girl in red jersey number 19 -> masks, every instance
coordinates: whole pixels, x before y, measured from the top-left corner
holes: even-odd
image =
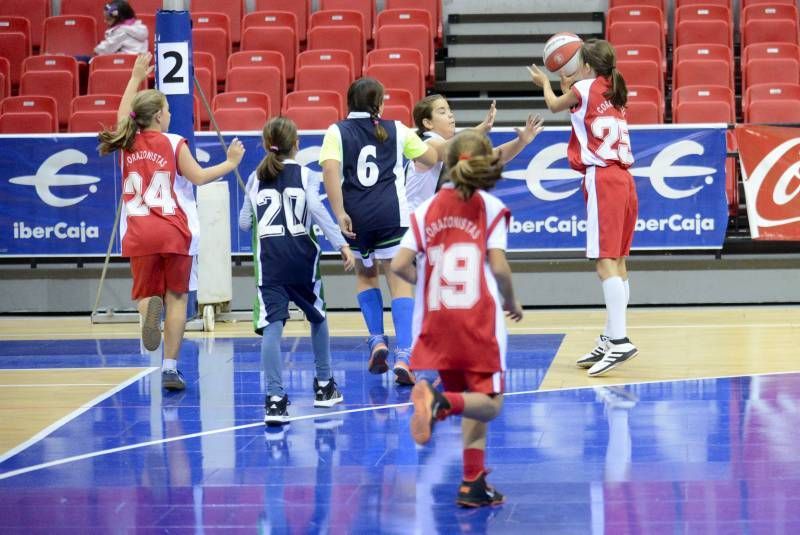
[[[171,116],[166,96],[158,90],[137,91],[153,69],[151,65],[152,56],[148,53],[137,57],[119,107],[116,129],[100,132],[98,150],[102,156],[120,150],[123,185],[123,216],[120,221],[122,255],[130,258],[133,282],[132,295],[143,318],[142,339],[144,347],[153,352],[161,343],[160,317],[166,301],[162,377],[162,387],[171,390],[184,390],[185,382],[177,367],[177,360],[184,332],[192,257],[197,254],[199,223],[192,186],[208,183],[233,171],[242,159],[245,150],[238,138],[230,142],[225,162],[206,168],[200,167],[193,156],[185,139],[177,135],[168,133]]]
[[[510,213],[501,200],[487,192],[501,178],[502,166],[486,135],[470,129],[457,135],[448,149],[446,160],[449,180],[435,196],[421,204],[411,217],[411,223],[390,266],[396,275],[417,286],[414,320],[414,340],[411,362],[412,369],[438,370],[445,392],[440,394],[424,378],[414,386],[411,397],[414,405],[411,427],[412,438],[419,444],[428,443],[435,422],[451,415],[462,414],[463,477],[456,503],[466,507],[501,504],[505,498],[486,482],[484,463],[487,426],[501,411],[507,340],[504,313],[517,322],[522,318],[522,308],[514,297],[510,268],[506,259],[507,227]]]
[[[587,236],[586,257],[596,260],[596,270],[601,281],[608,319],[603,334],[598,338],[595,348],[576,361],[579,367],[588,368],[588,376],[600,376],[637,355],[639,350],[627,338],[626,315],[629,293],[626,258],[629,254],[638,211],[638,202],[634,180],[628,169],[634,161],[625,116],[627,93],[625,81],[616,67],[615,50],[606,40],[586,40],[581,49],[581,66],[571,78],[561,74],[561,96],[556,96],[545,73],[534,65],[528,68],[534,84],[543,88],[546,103],[551,112],[571,111],[572,130],[568,148],[568,159],[571,167],[584,174],[583,188],[587,207]]]

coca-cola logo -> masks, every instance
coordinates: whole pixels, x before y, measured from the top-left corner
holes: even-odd
[[[800,136],[786,141],[772,149],[753,169],[748,179],[748,192],[755,195],[755,214],[751,213],[759,227],[773,227],[800,222],[800,149]]]

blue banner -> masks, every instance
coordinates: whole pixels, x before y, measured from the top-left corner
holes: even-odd
[[[120,183],[118,158],[97,156],[95,135],[1,136],[0,151],[0,256],[104,256],[119,196]],[[631,128],[631,142],[636,160],[631,169],[639,197],[639,217],[633,242],[633,249],[673,250],[678,249],[721,249],[728,219],[725,189],[725,128],[683,128],[662,126],[658,128]],[[513,212],[509,238],[509,251],[584,250],[586,215],[580,175],[567,167],[566,152],[569,129],[548,129],[506,166],[503,179],[494,191]],[[238,231],[238,215],[243,197],[233,175],[226,176],[231,193],[231,239],[233,254],[251,252],[251,233]],[[225,154],[214,133],[197,133],[195,137],[197,160],[204,166],[223,161]],[[301,135],[301,149],[296,159],[314,171],[321,172],[317,159],[323,135],[314,132]],[[246,180],[264,154],[260,135],[239,135],[247,150],[239,171]],[[516,135],[508,129],[498,129],[490,135],[495,146],[510,140]],[[323,250],[331,251],[330,245],[321,237]],[[112,250],[117,256],[121,248],[117,242]],[[235,136],[225,135],[228,142]]]

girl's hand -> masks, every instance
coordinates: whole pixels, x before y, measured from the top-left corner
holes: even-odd
[[[548,77],[539,67],[534,64],[533,63],[530,67],[526,67],[529,73],[534,84],[538,87],[543,87],[545,85],[550,83]]]
[[[490,132],[493,126],[494,121],[496,117],[496,101],[492,100],[491,104],[484,121],[477,125],[476,129],[486,134]]]
[[[132,78],[141,81],[145,80],[153,71],[155,67],[151,65],[152,55],[148,52],[137,56],[132,71]]]
[[[342,258],[345,271],[351,271],[355,266],[355,259],[348,244],[339,249],[342,257]]]
[[[506,316],[513,321],[518,322],[522,319],[523,315],[523,310],[519,302],[515,301],[508,303],[504,303],[503,308],[506,312]]]
[[[337,216],[338,222],[343,235],[347,238],[353,239],[357,236],[353,231],[352,222],[351,218],[346,212],[342,212],[341,216]]]
[[[242,159],[245,152],[245,149],[242,143],[238,138],[234,138],[229,145],[227,151],[227,161],[231,163],[236,166],[238,166]]]
[[[514,128],[520,141],[527,145],[531,143],[536,136],[543,130],[543,119],[537,115],[529,114],[524,128]]]

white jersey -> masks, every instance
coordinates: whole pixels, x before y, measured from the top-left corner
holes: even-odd
[[[406,184],[405,184],[407,203],[410,211],[414,211],[420,204],[434,195],[443,166],[443,162],[438,162],[432,167],[424,171],[420,171],[414,161],[410,161],[406,171]],[[422,134],[423,140],[426,142],[431,139],[436,139],[444,141],[443,137],[431,131],[427,131]]]

